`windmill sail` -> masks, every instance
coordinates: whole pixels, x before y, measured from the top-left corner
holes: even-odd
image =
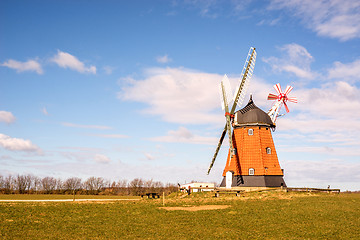
[[[208,170],[207,174],[209,174],[211,169],[213,166],[216,158],[221,146],[226,134],[227,128],[227,124],[226,124],[220,138],[216,149],[210,165]]]
[[[221,105],[223,110],[225,110],[226,105],[229,105],[232,99],[232,95],[231,86],[228,78],[226,74],[225,74],[222,80],[219,85],[219,92]]]
[[[250,49],[246,60],[242,71],[241,78],[242,79],[234,95],[234,104],[231,110],[232,114],[235,110],[237,104],[241,108],[241,106],[244,100],[248,86],[249,86],[250,80],[253,74],[254,69],[256,60],[257,53],[256,52],[254,47],[250,48]]]
[[[226,120],[227,129],[228,133],[231,156],[233,155],[234,151],[232,140],[231,123],[231,116],[229,112],[229,108],[228,106],[229,102],[231,99],[231,97],[229,93],[231,92],[230,84],[229,80],[226,75],[225,75],[223,79],[220,84],[221,92],[221,94],[223,98],[224,107]]]
[[[234,97],[234,102],[231,109],[229,113],[230,115],[234,114],[237,105],[241,106],[242,103],[244,99],[248,85],[252,76],[255,65],[256,57],[256,53],[255,48],[251,47],[248,54],[247,58],[245,62],[241,77],[241,81],[239,86],[236,90]],[[210,165],[207,174],[209,174],[214,163],[221,146],[224,138],[228,129],[231,133],[230,125],[228,128],[228,123],[226,123],[213,157]]]

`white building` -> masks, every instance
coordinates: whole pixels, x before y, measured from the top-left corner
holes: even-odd
[[[184,192],[188,191],[190,188],[191,192],[211,191],[213,191],[215,187],[215,185],[214,183],[204,182],[192,182],[194,183],[189,183],[180,185],[180,190]]]

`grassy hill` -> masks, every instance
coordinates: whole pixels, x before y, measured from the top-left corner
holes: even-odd
[[[133,201],[84,202],[8,203],[0,202],[0,239],[43,239],[47,238],[64,239],[355,239],[359,237],[360,221],[360,194],[326,194],[271,192],[262,193],[246,193],[239,197],[232,195],[225,195],[215,199],[211,193],[195,193],[189,196],[176,193],[166,197],[166,207],[178,207],[174,209],[163,209],[162,199]],[[215,206],[222,206],[219,210]]]

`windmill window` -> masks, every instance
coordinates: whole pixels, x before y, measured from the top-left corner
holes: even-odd
[[[248,129],[248,135],[253,135],[253,129]]]
[[[266,149],[267,154],[271,154],[271,149],[272,148],[268,147]]]
[[[249,175],[254,175],[255,171],[254,168],[249,168]]]

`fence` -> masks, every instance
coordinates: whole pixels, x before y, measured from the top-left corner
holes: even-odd
[[[340,193],[340,189],[334,189],[326,188],[328,189],[312,188],[286,188],[287,193],[288,192],[292,191],[293,192],[319,192],[336,193]]]

